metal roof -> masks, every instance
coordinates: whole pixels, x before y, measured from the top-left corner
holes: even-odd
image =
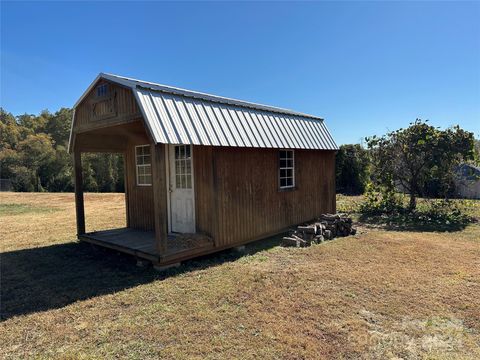
[[[132,89],[145,120],[155,142],[159,143],[271,148],[313,149],[332,150],[338,149],[322,118],[289,110],[202,93],[109,74],[101,73],[85,92],[75,105],[77,106],[101,78],[114,82]]]

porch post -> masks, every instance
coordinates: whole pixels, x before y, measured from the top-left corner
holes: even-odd
[[[156,248],[161,255],[165,253],[167,249],[167,200],[166,177],[166,173],[165,150],[167,145],[163,144],[151,144],[152,170],[152,180],[154,209],[155,230]]]
[[[74,173],[75,181],[74,185],[75,189],[75,196],[76,214],[77,232],[77,236],[85,234],[85,221],[84,208],[83,185],[82,167],[81,160],[81,152],[75,148],[73,157],[74,167]]]

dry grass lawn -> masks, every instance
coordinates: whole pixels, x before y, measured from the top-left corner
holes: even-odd
[[[174,358],[310,359],[329,358],[441,358],[480,359],[480,224],[474,224],[459,232],[445,233],[363,229],[354,237],[343,238],[305,249],[280,248],[275,238],[252,244],[244,256],[227,252],[188,262],[174,271],[159,274],[150,268],[137,268],[133,258],[77,242],[75,234],[73,194],[26,194],[0,193],[1,289],[0,358],[131,358],[135,359]],[[87,231],[125,226],[123,194],[86,194]]]

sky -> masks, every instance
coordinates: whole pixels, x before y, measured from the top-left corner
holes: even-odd
[[[1,1],[0,99],[2,108],[14,114],[38,113],[44,109],[55,111],[62,107],[71,107],[101,71],[218,95],[286,108],[323,117],[338,144],[362,142],[365,136],[378,135],[406,126],[417,118],[428,119],[431,124],[444,128],[456,124],[480,137],[480,2],[249,2],[245,3],[227,2],[164,3],[154,2],[9,2]]]

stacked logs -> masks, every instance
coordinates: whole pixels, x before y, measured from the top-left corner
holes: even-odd
[[[315,244],[321,243],[327,240],[331,240],[336,237],[348,236],[349,235],[356,235],[356,230],[352,225],[352,219],[343,214],[325,214],[320,216],[315,222],[305,225],[298,226],[296,230],[292,231],[290,235],[283,238],[282,242],[282,246],[306,247]]]

